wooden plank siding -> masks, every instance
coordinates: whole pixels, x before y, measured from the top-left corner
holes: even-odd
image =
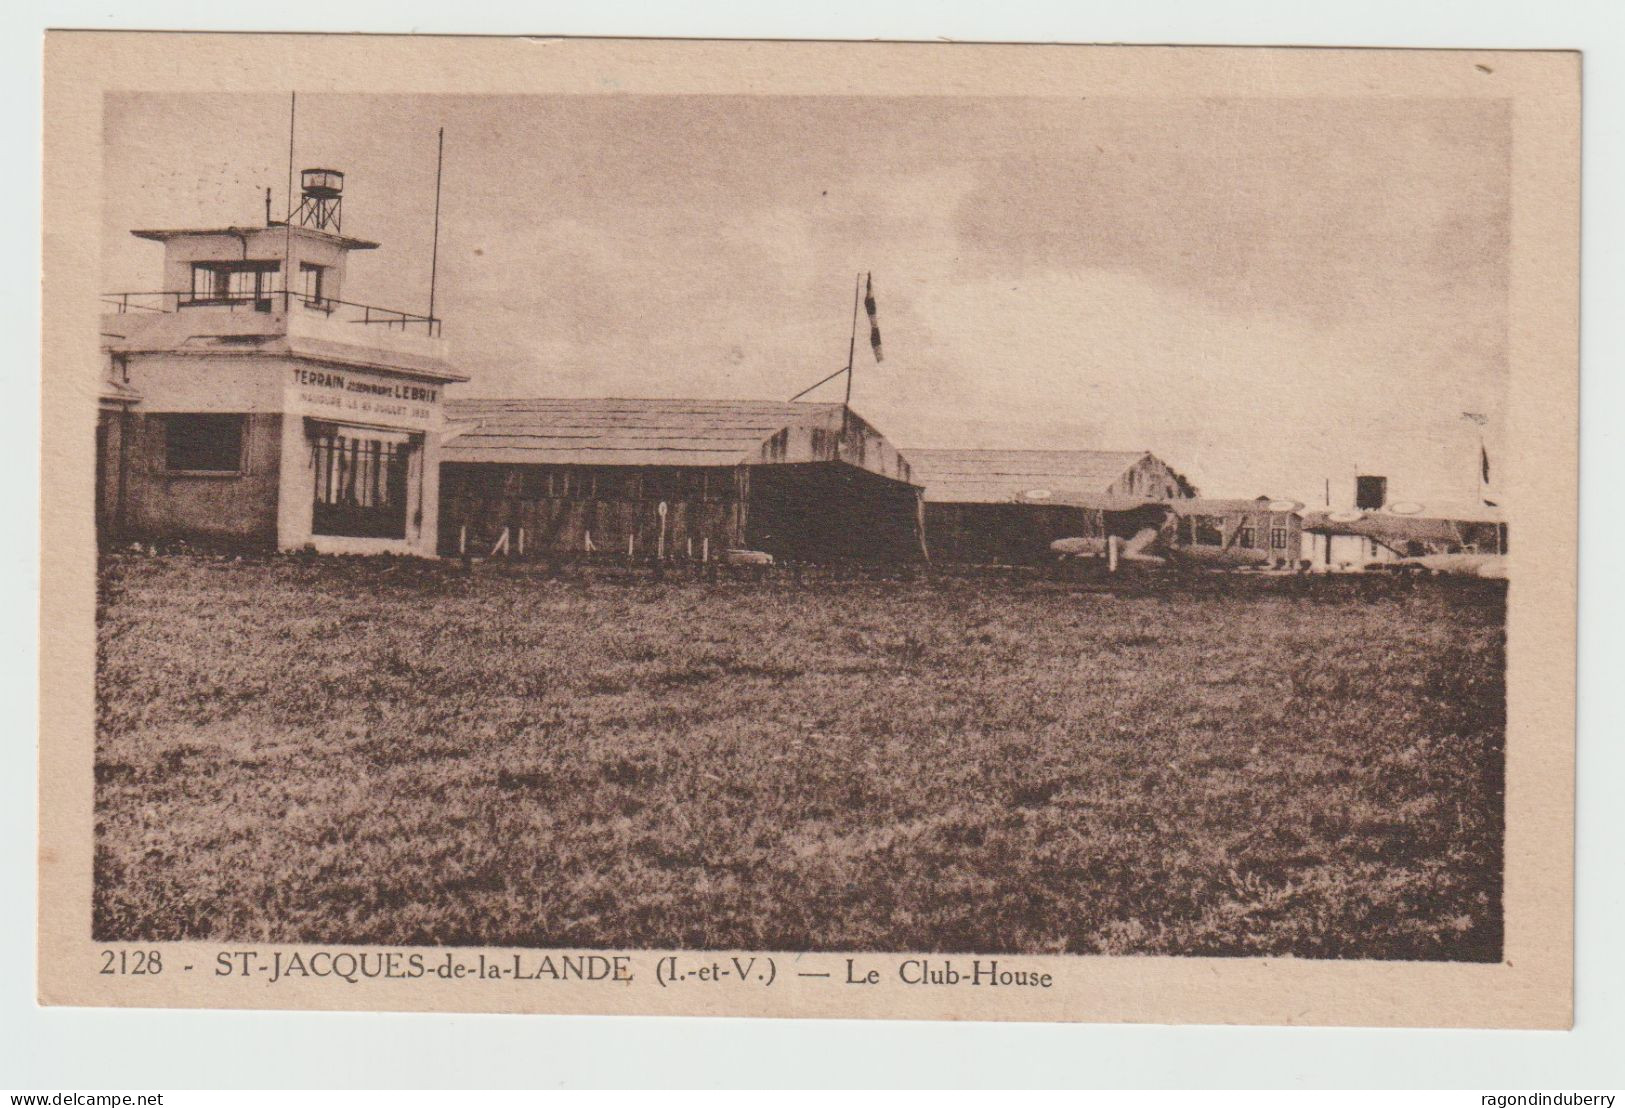
[[[743,545],[748,499],[748,474],[744,467],[624,467],[497,465],[478,463],[444,463],[441,472],[440,552],[444,555],[460,554],[464,533],[470,554],[487,554],[506,528],[513,553],[517,553],[520,529],[524,529],[526,554],[580,557],[589,553],[588,540],[599,555],[625,557],[630,543],[635,558],[652,557],[659,548],[663,530],[668,557],[687,558],[691,542],[694,555]],[[661,503],[668,505],[664,525],[658,509]]]
[[[780,559],[811,562],[912,560],[922,555],[918,508],[919,489],[844,463],[821,462],[751,466],[748,471],[746,546],[770,552]]]
[[[489,554],[506,529],[510,554],[519,554],[520,530],[524,530],[524,554],[539,557],[653,558],[663,548],[668,559],[684,560],[732,548],[762,549],[784,560],[817,561],[910,559],[920,555],[916,489],[837,462],[724,467],[624,467],[495,465],[482,463],[442,464],[440,553]]]
[[[1107,494],[1134,496],[1156,499],[1175,499],[1189,494],[1182,489],[1182,478],[1172,467],[1153,454],[1145,453],[1104,490]]]
[[[677,559],[733,548],[761,549],[781,558],[809,560],[915,557],[920,551],[918,489],[912,485],[909,463],[870,424],[842,404],[765,401],[518,398],[458,401],[447,406],[454,430],[446,436],[441,473],[441,554],[488,554],[506,529],[514,553],[523,527],[526,554],[649,558],[660,550]]]
[[[1050,558],[1049,544],[1060,538],[1101,537],[1109,533],[1128,539],[1147,525],[1157,526],[1166,514],[1159,510],[1140,511],[1136,504],[1155,503],[1187,494],[1190,485],[1164,461],[1145,451],[911,449],[907,452],[917,484],[923,485],[925,530],[932,557],[947,561],[1009,565],[1034,564]],[[1105,503],[1114,499],[1123,502],[1117,508]]]

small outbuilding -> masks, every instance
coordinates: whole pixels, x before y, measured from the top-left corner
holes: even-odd
[[[1295,567],[1299,563],[1302,540],[1302,522],[1298,513],[1301,503],[1262,496],[1252,499],[1199,498],[1170,503],[1177,521],[1169,545],[1192,558],[1228,564],[1281,568]]]
[[[694,559],[716,557],[731,547],[763,551],[785,560],[906,559],[922,556],[922,503],[909,464],[874,427],[841,403],[659,399],[473,399],[450,402],[441,476],[441,553],[484,553],[500,548],[527,555]]]
[[[1140,510],[1156,502],[1192,496],[1195,490],[1170,466],[1148,451],[909,449],[915,482],[924,488],[925,534],[933,559],[988,564],[1028,564],[1049,558],[1049,544],[1059,538],[1119,535],[1126,538],[1163,515]]]

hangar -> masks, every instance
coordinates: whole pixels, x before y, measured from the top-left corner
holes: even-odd
[[[922,556],[922,498],[909,464],[877,430],[842,403],[663,399],[468,399],[447,403],[448,425],[441,468],[440,553],[483,553],[505,548],[509,553],[697,560],[742,547],[790,560],[903,559]]]
[[[925,534],[933,559],[990,564],[1025,564],[1048,558],[1050,542],[1061,538],[1105,535],[1110,531],[1126,538],[1146,525],[1138,509],[1150,502],[1194,496],[1195,491],[1183,476],[1149,451],[909,449],[915,482],[924,487]]]

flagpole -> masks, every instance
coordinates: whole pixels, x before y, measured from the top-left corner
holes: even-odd
[[[1475,469],[1477,499],[1480,504],[1488,504],[1487,495],[1488,489],[1487,470],[1488,466],[1487,449],[1484,428],[1488,421],[1487,416],[1482,413],[1464,411],[1460,414],[1477,428],[1477,440],[1480,448],[1478,456],[1474,459]]]
[[[854,301],[851,336],[849,343],[849,355],[846,368],[847,376],[845,394],[843,406],[849,407],[852,387],[853,368],[855,360],[855,340],[862,285],[863,274],[859,273],[855,280]],[[844,414],[843,416],[843,432],[844,430]]]
[[[849,353],[846,371],[845,393],[842,410],[842,425],[840,439],[841,449],[845,449],[850,427],[850,401],[852,388],[853,370],[855,362],[855,341],[858,313],[862,287],[863,274],[859,273],[855,279],[854,302],[851,336],[849,342]]]
[[[1481,505],[1487,503],[1487,481],[1485,473],[1487,466],[1487,451],[1483,429],[1480,427],[1478,433],[1478,440],[1480,448],[1479,455],[1475,460],[1478,480],[1478,499]]]

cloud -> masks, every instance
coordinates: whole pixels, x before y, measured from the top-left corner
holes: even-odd
[[[426,303],[436,129],[448,134],[436,302],[473,394],[787,396],[843,364],[851,331],[852,274],[874,270],[888,362],[875,368],[860,346],[855,403],[900,443],[1156,448],[1210,491],[1302,495],[1355,466],[1389,472],[1397,495],[1422,500],[1427,486],[1455,487],[1463,408],[1498,413],[1505,393],[1510,121],[1496,101],[864,97],[413,97],[302,95],[298,159],[347,169],[346,230],[384,243],[350,267],[346,298],[407,308]],[[108,98],[104,224],[107,288],[148,288],[158,267],[155,247],[129,239],[129,227],[253,220],[287,170],[284,98],[131,94]]]

